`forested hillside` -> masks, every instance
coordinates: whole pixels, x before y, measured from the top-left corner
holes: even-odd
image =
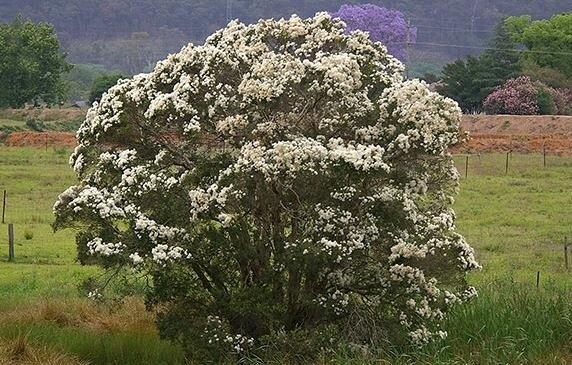
[[[187,42],[201,43],[206,36],[224,25],[228,18],[236,18],[248,23],[260,18],[287,17],[293,13],[307,17],[318,11],[335,11],[344,3],[370,3],[399,10],[406,14],[412,27],[417,28],[417,43],[411,46],[410,61],[421,71],[432,71],[441,64],[467,54],[479,53],[492,33],[493,27],[503,16],[528,14],[535,18],[546,18],[557,12],[570,11],[572,6],[569,0],[524,1],[520,0],[449,0],[429,1],[407,0],[359,1],[337,0],[92,0],[5,0],[0,3],[0,21],[8,21],[19,13],[36,21],[43,20],[54,24],[60,38],[69,55],[68,59],[75,63],[103,64],[107,69],[114,69],[129,73],[139,72],[150,68],[155,61],[178,49]]]

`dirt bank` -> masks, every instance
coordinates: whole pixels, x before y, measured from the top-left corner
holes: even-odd
[[[500,115],[464,115],[461,124],[462,130],[469,132],[470,138],[468,142],[454,147],[452,151],[456,153],[498,152],[511,151],[526,153],[541,152],[544,147],[548,153],[567,154],[572,154],[572,116],[522,116]],[[4,143],[9,146],[74,146],[76,142],[74,133],[46,132],[41,133],[29,132],[15,132],[5,137]]]
[[[548,153],[567,154],[572,154],[572,116],[524,116],[502,115],[464,115],[460,127],[465,131],[469,132],[470,138],[468,142],[453,148],[453,152],[495,152],[512,151],[524,153],[542,152],[544,147]]]

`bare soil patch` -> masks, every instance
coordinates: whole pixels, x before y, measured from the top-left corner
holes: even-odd
[[[32,146],[39,147],[46,146],[69,147],[75,147],[77,143],[74,133],[58,132],[15,132],[6,136],[4,143],[8,146]]]
[[[503,115],[464,115],[461,124],[461,129],[469,133],[469,140],[452,148],[452,153],[506,152],[511,151],[521,153],[541,153],[545,147],[547,153],[572,155],[572,116],[525,116]],[[9,146],[60,146],[73,147],[77,144],[74,133],[56,132],[14,132],[4,137],[4,143]],[[73,109],[68,112],[75,113]]]
[[[544,147],[547,153],[556,154],[572,154],[572,116],[525,116],[503,115],[464,115],[461,124],[462,130],[469,132],[470,137],[468,141],[453,148],[452,153],[506,152],[511,151],[522,153],[535,153],[542,152]]]

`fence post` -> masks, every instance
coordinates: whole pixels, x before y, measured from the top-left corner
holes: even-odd
[[[565,268],[568,272],[569,267],[568,256],[568,246],[567,237],[564,237],[564,252]]]
[[[6,204],[7,192],[5,189],[3,192],[3,198],[2,215],[2,224],[6,223],[5,222],[5,214]]]
[[[543,146],[543,167],[546,167],[546,148],[544,143]]]
[[[13,224],[11,223],[8,225],[9,253],[8,261],[13,261],[14,259],[14,233]]]
[[[536,287],[539,288],[540,276],[540,271],[537,271],[536,283]]]
[[[511,152],[509,152],[511,151],[507,152],[506,157],[505,174],[506,175],[508,174],[509,162],[509,156]]]
[[[466,156],[465,172],[465,179],[467,179],[468,175],[468,169],[469,159],[469,155]]]

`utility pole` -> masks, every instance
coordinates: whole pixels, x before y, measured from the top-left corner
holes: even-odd
[[[227,0],[226,5],[226,22],[229,23],[232,19],[233,15],[232,14],[232,0]]]
[[[474,31],[475,21],[476,13],[479,1],[480,0],[475,0],[472,11],[471,19],[470,24],[471,35]]]
[[[411,33],[411,21],[409,17],[407,19],[407,28],[406,49],[406,58],[405,63],[406,63],[405,67],[406,75],[406,79],[409,79],[410,58],[410,53]]]

